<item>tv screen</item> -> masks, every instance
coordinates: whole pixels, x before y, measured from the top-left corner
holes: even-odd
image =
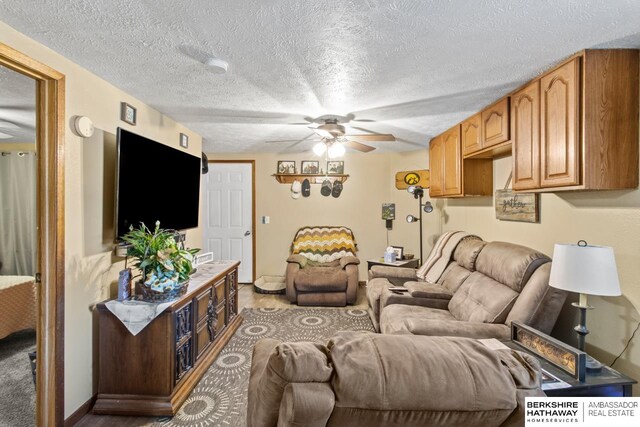
[[[200,188],[201,158],[122,129],[118,127],[117,138],[118,159],[117,163],[116,204],[116,241],[129,231],[130,226],[138,227],[141,221],[150,228],[154,227],[156,221],[160,221],[161,228],[180,230],[198,227]]]

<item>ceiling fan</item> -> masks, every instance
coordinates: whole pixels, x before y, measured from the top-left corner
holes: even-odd
[[[308,125],[315,132],[302,139],[295,140],[265,141],[269,143],[292,142],[300,143],[316,135],[320,137],[321,141],[315,145],[313,149],[315,154],[321,156],[326,150],[331,158],[341,156],[344,152],[345,147],[366,153],[374,150],[377,148],[357,141],[378,142],[390,141],[392,142],[396,140],[394,136],[390,134],[383,134],[375,133],[351,135],[345,135],[345,124],[353,121],[370,122],[373,120],[355,120],[353,113],[346,116],[332,115],[324,115],[316,118],[304,117],[307,123],[292,123],[292,125]],[[369,132],[368,130],[360,128],[355,128]]]

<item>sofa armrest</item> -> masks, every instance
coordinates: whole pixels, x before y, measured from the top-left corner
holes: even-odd
[[[340,265],[343,269],[348,265],[356,265],[360,264],[360,260],[356,257],[352,256],[346,256],[340,259]]]
[[[278,422],[278,427],[292,427],[296,426],[315,427],[325,427],[332,413],[335,402],[335,395],[329,383],[290,383],[285,387],[279,411]]]
[[[439,299],[448,301],[452,298],[453,294],[447,289],[444,286],[427,282],[410,281],[405,283],[405,287],[408,289],[409,293],[412,297],[417,298]]]
[[[309,260],[307,258],[299,254],[293,254],[288,257],[287,262],[290,263],[294,263],[299,264],[300,268],[304,268]]]
[[[451,336],[481,339],[495,338],[501,340],[506,340],[510,339],[510,328],[502,323],[498,324],[474,322],[447,320],[408,318],[403,322],[407,332],[416,335],[441,336]]]
[[[378,265],[374,265],[371,269],[369,273],[369,279],[377,278],[400,279],[406,281],[413,281],[418,280],[416,274],[417,270],[412,268],[398,267],[391,267]]]
[[[414,297],[408,293],[396,294],[388,289],[384,289],[380,298],[380,313],[386,307],[393,304],[412,305],[437,309],[446,310],[450,300],[432,298],[418,297],[419,298]]]
[[[247,414],[247,427],[261,427],[267,425],[274,424],[278,417],[278,408],[270,408],[261,404],[262,396],[260,389],[260,381],[264,374],[270,356],[274,351],[280,341],[268,338],[259,340],[255,345],[253,349],[248,391]]]

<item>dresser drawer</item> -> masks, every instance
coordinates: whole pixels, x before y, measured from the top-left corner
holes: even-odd
[[[196,360],[198,360],[208,348],[211,343],[213,338],[212,331],[209,326],[209,322],[205,319],[198,327],[196,334]]]
[[[212,295],[212,288],[208,288],[206,291],[200,294],[196,297],[197,313],[196,318],[196,322],[198,323],[205,319],[207,315],[208,306],[211,301]]]
[[[223,279],[215,283],[214,286],[215,294],[216,298],[213,305],[217,306],[224,303],[225,299],[225,280],[223,277]]]
[[[193,330],[192,308],[192,303],[190,302],[175,312],[174,316],[175,334],[175,341],[177,345],[190,338],[191,338]]]
[[[189,339],[184,342],[183,344],[176,348],[175,359],[175,383],[177,384],[193,367],[193,358],[192,343],[193,341]]]

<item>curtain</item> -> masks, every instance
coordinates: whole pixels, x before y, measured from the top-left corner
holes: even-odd
[[[22,152],[13,151],[0,153],[0,264],[0,275],[24,275],[31,276],[35,275],[37,242],[36,203],[36,155],[32,152]]]

